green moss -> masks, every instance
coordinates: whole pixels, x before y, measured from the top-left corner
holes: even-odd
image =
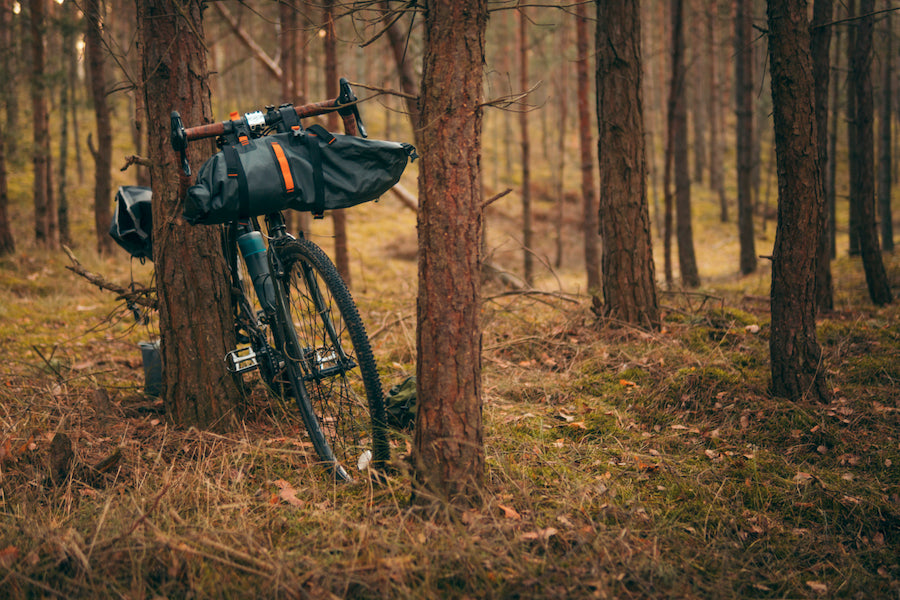
[[[675,374],[670,391],[670,396],[674,399],[693,404],[704,404],[708,402],[714,402],[717,394],[721,392],[730,392],[741,385],[741,375],[717,366],[706,366],[698,368],[693,367],[681,369]]]
[[[861,385],[900,385],[900,354],[895,353],[882,354],[867,354],[853,359],[849,363],[846,374],[848,382]]]

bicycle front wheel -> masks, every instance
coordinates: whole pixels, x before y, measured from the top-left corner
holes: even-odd
[[[281,284],[283,316],[281,325],[285,358],[298,405],[313,444],[320,458],[330,466],[338,479],[352,479],[352,473],[371,468],[382,471],[389,459],[389,442],[385,424],[384,401],[380,380],[366,331],[350,293],[332,262],[320,248],[303,238],[282,243],[274,250],[285,272]]]

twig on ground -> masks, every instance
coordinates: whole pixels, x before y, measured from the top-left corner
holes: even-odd
[[[149,288],[131,289],[108,281],[100,275],[87,270],[77,259],[69,248],[64,246],[63,249],[74,265],[66,265],[67,269],[83,277],[96,286],[101,289],[114,292],[118,295],[117,299],[123,299],[130,305],[134,304],[146,307],[152,310],[157,310],[158,306],[156,299],[149,297],[156,292],[155,288]]]

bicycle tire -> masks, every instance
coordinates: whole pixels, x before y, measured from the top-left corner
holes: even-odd
[[[314,243],[302,238],[285,241],[275,246],[275,254],[284,273],[277,288],[283,315],[280,322],[282,351],[295,392],[294,396],[312,442],[321,460],[330,466],[337,479],[353,479],[352,473],[371,468],[378,472],[383,471],[389,459],[389,446],[381,382],[366,331],[350,293],[330,258]],[[317,309],[315,290],[318,290],[319,304]]]

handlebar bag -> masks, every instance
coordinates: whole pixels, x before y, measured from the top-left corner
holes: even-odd
[[[109,231],[109,235],[122,247],[136,258],[152,260],[152,209],[151,205],[152,193],[150,188],[138,186],[123,186],[118,189],[115,199],[115,210]]]
[[[183,215],[190,224],[215,224],[267,214],[289,208],[320,215],[326,210],[342,209],[376,199],[398,182],[410,159],[416,159],[415,148],[408,144],[367,139],[330,133],[320,126],[314,125],[306,129],[251,139],[243,138],[242,143],[228,146],[212,157],[201,167],[196,183],[188,189]]]

